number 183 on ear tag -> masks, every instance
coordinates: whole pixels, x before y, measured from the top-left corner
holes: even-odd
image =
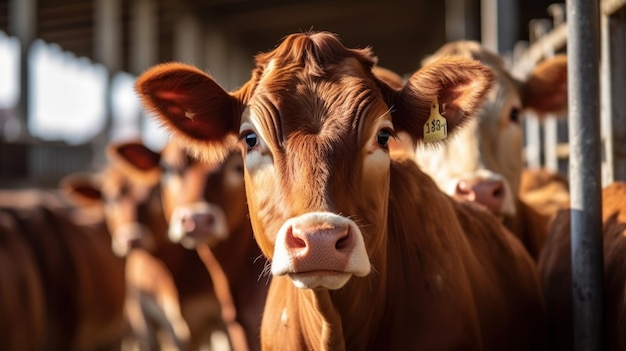
[[[426,143],[433,142],[447,138],[447,120],[439,112],[439,107],[438,100],[435,100],[431,105],[430,115],[423,128],[424,140]]]

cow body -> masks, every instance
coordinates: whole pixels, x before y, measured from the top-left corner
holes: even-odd
[[[388,140],[396,133],[405,132],[415,139],[423,139],[431,108],[438,103],[451,134],[480,104],[493,79],[489,69],[471,60],[452,58],[437,62],[415,73],[401,90],[394,89],[375,77],[371,70],[376,60],[369,49],[346,49],[333,34],[323,32],[290,35],[274,51],[259,55],[252,79],[236,92],[226,93],[211,77],[196,68],[175,63],[152,68],[138,79],[137,88],[146,105],[191,151],[208,160],[221,160],[233,147],[240,146],[244,161],[247,199],[255,238],[264,255],[271,260],[272,280],[264,312],[261,336],[263,350],[311,349],[315,350],[442,349],[539,349],[543,341],[543,301],[534,262],[520,244],[491,214],[471,204],[458,203],[440,191],[409,156],[389,153]]]
[[[602,198],[603,246],[604,268],[605,311],[607,335],[604,347],[608,350],[626,350],[626,339],[623,334],[626,318],[625,302],[626,290],[626,262],[624,258],[626,250],[626,183],[622,182],[616,182],[603,189]],[[572,298],[571,208],[565,207],[560,210],[551,223],[547,242],[539,260],[539,268],[546,296],[550,344],[551,350],[572,350],[574,344]]]
[[[115,349],[120,347],[122,338],[126,330],[126,324],[123,313],[125,291],[124,272],[124,261],[110,252],[110,236],[101,223],[77,224],[67,211],[35,204],[24,207],[1,207],[0,214],[3,218],[1,230],[6,238],[12,238],[15,245],[21,240],[21,251],[14,251],[13,256],[21,254],[22,260],[8,262],[8,268],[15,264],[20,264],[16,271],[24,272],[29,268],[29,275],[23,275],[24,281],[18,290],[20,299],[32,299],[29,303],[18,306],[28,309],[20,313],[32,313],[31,318],[42,318],[33,327],[31,336],[30,330],[20,330],[7,339],[17,338],[27,331],[30,345],[40,342],[41,349],[36,346],[16,349],[75,350]],[[37,333],[42,321],[44,327],[43,334]],[[6,321],[11,321],[10,316],[5,316]],[[6,298],[12,294],[2,295]]]

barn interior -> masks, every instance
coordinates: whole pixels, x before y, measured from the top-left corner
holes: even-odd
[[[262,1],[240,0],[0,0],[0,35],[11,55],[0,55],[0,61],[8,75],[0,84],[8,96],[0,101],[0,185],[5,187],[54,186],[64,174],[98,167],[103,163],[103,149],[108,142],[125,138],[149,138],[148,143],[157,149],[164,137],[154,126],[147,126],[141,111],[120,113],[124,108],[115,106],[115,97],[124,93],[131,101],[133,92],[117,93],[113,91],[123,75],[127,85],[133,78],[152,65],[169,61],[180,61],[194,64],[210,73],[228,89],[234,89],[247,80],[256,53],[271,50],[286,34],[312,30],[326,30],[338,33],[345,45],[353,47],[372,47],[381,65],[404,75],[419,69],[421,59],[448,41],[463,39],[477,40],[510,60],[519,51],[564,20],[564,4],[543,0],[471,0],[423,1],[401,0],[332,1],[326,0],[274,0]],[[73,88],[56,88],[54,76],[45,78],[33,62],[36,51],[54,52],[62,66],[88,66],[97,70],[99,88],[73,86],[78,91],[93,91],[96,100],[89,111],[94,117],[71,117],[81,112],[66,112],[70,108],[80,111]],[[40,100],[57,101],[59,106],[51,109]],[[79,121],[91,128],[83,130]]]

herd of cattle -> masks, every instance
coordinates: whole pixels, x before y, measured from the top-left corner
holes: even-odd
[[[209,74],[186,64],[170,63],[154,66],[139,77],[135,86],[144,106],[173,136],[168,145],[158,153],[133,140],[108,146],[108,166],[95,174],[68,174],[57,191],[5,190],[0,195],[0,350],[247,350],[572,350],[573,346],[569,192],[566,177],[540,169],[524,169],[521,112],[529,108],[540,114],[564,112],[567,106],[567,61],[562,55],[541,63],[524,82],[510,76],[500,58],[474,42],[451,42],[423,62],[420,69],[406,79],[379,66],[371,49],[346,49],[336,35],[323,31],[289,35],[272,51],[257,55],[251,79],[236,91],[226,92]],[[603,190],[606,344],[608,350],[626,350],[626,183],[614,183]]]

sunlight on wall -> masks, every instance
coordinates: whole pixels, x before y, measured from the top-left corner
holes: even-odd
[[[135,77],[127,73],[119,73],[114,75],[111,82],[112,96],[112,103],[113,123],[111,131],[111,137],[112,141],[121,141],[141,138],[140,137],[141,134],[139,126],[141,115],[141,107],[134,91],[134,86]]]
[[[143,142],[150,148],[154,150],[161,150],[170,139],[170,134],[166,130],[166,129],[156,122],[154,118],[144,115],[142,118],[144,119],[143,130]]]
[[[62,51],[57,45],[36,41],[33,45],[30,53],[29,64],[32,70],[31,83],[30,115],[28,126],[32,135],[45,140],[57,140],[62,139],[71,144],[83,143],[88,141],[98,134],[103,128],[105,120],[105,95],[107,72],[103,66],[95,65],[85,58],[77,58],[70,53]]]
[[[29,108],[28,128],[31,134],[43,140],[62,140],[70,144],[86,143],[104,130],[106,119],[106,82],[108,74],[104,66],[96,64],[85,58],[79,58],[68,52],[64,51],[57,45],[38,40],[33,43],[29,54],[30,76]],[[154,150],[160,150],[169,139],[169,134],[152,119],[145,115],[134,90],[135,76],[125,72],[121,72],[114,75],[111,80],[111,111],[112,115],[110,141],[141,139],[146,145]],[[0,31],[0,109],[12,109],[17,106],[19,95],[19,41]],[[5,134],[12,129],[5,123],[4,128]],[[6,135],[5,139],[10,140]]]
[[[112,92],[113,120],[113,126],[111,132],[111,141],[135,140],[140,138],[148,147],[154,150],[161,150],[169,138],[168,134],[165,129],[156,124],[153,118],[149,118],[144,114],[138,97],[134,89],[134,85],[136,77],[127,73],[118,73],[113,77],[111,85]]]
[[[6,108],[13,107],[17,102],[18,97],[19,65],[19,41],[15,38],[9,37],[1,31],[0,34],[0,108]]]

